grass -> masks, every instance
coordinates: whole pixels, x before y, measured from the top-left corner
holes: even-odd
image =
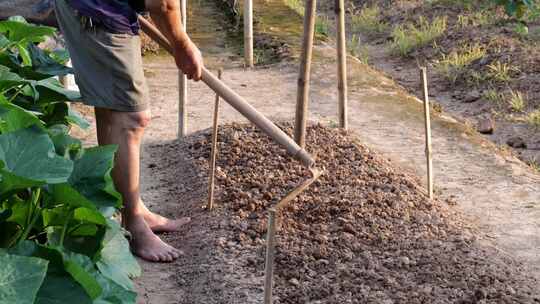
[[[493,103],[498,106],[503,102],[504,98],[503,94],[499,93],[497,90],[493,89],[488,89],[488,90],[484,92],[483,97],[484,98],[490,102]]]
[[[519,72],[519,69],[511,66],[506,63],[502,63],[499,61],[495,61],[487,66],[488,70],[487,74],[488,78],[498,82],[507,82],[511,80],[511,73],[515,72]]]
[[[409,23],[404,26],[399,26],[394,29],[392,33],[393,42],[391,43],[391,47],[394,52],[402,56],[408,56],[411,52],[432,42],[439,37],[446,31],[447,25],[447,17],[437,17],[430,23],[425,17],[420,17],[418,21],[418,25],[411,23]]]
[[[387,23],[381,21],[380,16],[380,11],[379,7],[375,5],[376,6],[366,7],[358,12],[354,13],[351,17],[351,21],[352,27],[353,32],[360,32],[364,34],[374,36],[382,34],[388,31],[390,27]]]
[[[540,109],[538,109],[534,111],[529,113],[527,116],[527,123],[531,126],[535,128],[540,129]]]
[[[443,54],[441,59],[435,63],[435,67],[439,73],[453,83],[455,83],[459,77],[462,77],[466,72],[469,65],[473,62],[484,57],[486,54],[486,50],[478,45],[464,47],[463,51],[459,52],[453,51],[449,55]]]
[[[461,14],[457,16],[457,24],[459,27],[463,29],[469,27],[477,27],[485,25],[490,23],[491,21],[492,16],[487,12],[481,11],[479,11],[469,15]]]
[[[526,104],[525,99],[522,94],[521,92],[511,90],[510,93],[509,99],[508,101],[510,105],[512,111],[517,112],[523,112],[525,108]]]
[[[316,34],[325,38],[329,36],[330,34],[330,19],[326,16],[317,16],[315,24],[315,32]]]
[[[359,36],[355,34],[351,36],[351,38],[347,44],[347,48],[349,53],[353,56],[359,59],[362,63],[367,64],[369,64],[369,53],[367,47],[361,44],[361,40]]]
[[[535,171],[540,173],[540,164],[537,162],[533,160],[532,160],[528,162],[528,164],[534,171],[535,169]]]
[[[292,9],[293,10],[301,16],[304,16],[305,7],[304,6],[304,1],[302,0],[285,0],[285,5]]]

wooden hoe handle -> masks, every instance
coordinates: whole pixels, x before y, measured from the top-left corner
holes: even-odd
[[[284,147],[288,153],[300,161],[305,167],[312,167],[315,162],[309,153],[303,149],[291,138],[266,117],[256,109],[243,98],[215,76],[205,68],[203,68],[202,75],[202,81],[233,107],[275,141]],[[162,47],[170,53],[174,53],[172,47],[166,37],[151,23],[140,15],[138,18],[142,30]]]

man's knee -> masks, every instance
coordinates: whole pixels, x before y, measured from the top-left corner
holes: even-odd
[[[114,113],[113,118],[113,123],[119,125],[121,128],[132,131],[141,130],[145,129],[149,125],[151,120],[151,116],[149,111],[143,111],[139,112],[118,112]]]

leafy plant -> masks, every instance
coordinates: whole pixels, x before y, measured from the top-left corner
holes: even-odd
[[[495,61],[487,66],[488,70],[487,74],[489,78],[495,81],[500,82],[507,82],[511,80],[511,74],[514,73],[518,73],[519,69],[511,66],[506,63],[502,63],[499,61]]]
[[[509,99],[508,101],[510,105],[512,111],[517,112],[521,112],[525,109],[526,103],[522,93],[518,91],[515,91],[511,90],[510,93]]]
[[[529,125],[535,128],[540,128],[540,109],[537,109],[537,110],[530,112],[527,116],[527,121]]]
[[[0,22],[0,263],[1,301],[7,303],[135,303],[136,294],[130,278],[140,274],[140,268],[131,254],[122,229],[111,217],[121,206],[120,195],[115,191],[110,174],[116,150],[115,146],[84,148],[79,140],[69,135],[70,126],[75,125],[85,128],[89,125],[79,114],[71,109],[67,102],[80,98],[78,92],[65,90],[55,78],[70,73],[71,69],[63,65],[66,59],[65,53],[41,49],[36,45],[56,33],[53,28],[29,24],[19,16]]]
[[[380,11],[379,7],[375,5],[376,6],[366,7],[351,16],[352,28],[354,32],[360,32],[369,35],[379,35],[384,33],[389,30],[389,25],[380,19]]]
[[[435,62],[435,67],[442,75],[453,83],[454,83],[460,78],[464,76],[467,71],[467,67],[473,62],[482,58],[486,55],[486,50],[478,45],[474,45],[470,46],[467,46],[462,49],[461,52],[453,51],[449,55],[443,54],[441,59]]]
[[[393,41],[391,45],[392,50],[402,56],[406,56],[416,49],[424,46],[432,42],[439,37],[446,31],[447,23],[446,17],[437,17],[430,23],[425,17],[420,17],[417,26],[411,23],[410,23],[405,26],[397,26],[392,33]]]

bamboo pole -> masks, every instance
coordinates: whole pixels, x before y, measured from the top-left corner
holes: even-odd
[[[286,149],[291,156],[297,159],[306,167],[311,167],[316,163],[310,154],[302,148],[282,130],[239,95],[205,68],[203,66],[202,73],[202,81],[228,103],[250,121],[276,142]],[[141,16],[138,16],[141,28],[146,34],[163,47],[167,51],[172,54],[172,47],[164,35],[153,25]]]
[[[188,82],[187,77],[183,72],[179,70],[178,76],[179,82],[179,101],[178,124],[178,138],[186,137],[187,133],[187,105],[188,91],[187,86]],[[187,31],[187,0],[180,0],[181,8],[181,14],[182,24],[185,31]]]
[[[276,213],[276,209],[270,209],[268,215],[268,225],[266,250],[265,273],[264,301],[264,304],[271,304],[272,302],[273,276],[274,266],[275,235],[276,227],[275,229]]]
[[[212,145],[211,156],[209,180],[209,193],[207,209],[212,210],[213,209],[214,197],[215,175],[217,148],[218,127],[219,123],[219,114],[220,98],[218,94],[216,94],[215,100],[213,122]],[[222,79],[223,70],[219,68],[218,73],[218,79]]]
[[[254,40],[253,33],[253,0],[244,0],[244,47],[245,63],[246,67],[252,68],[254,65],[254,43],[253,38]]]
[[[305,6],[304,25],[304,32],[302,46],[302,50],[300,66],[300,71],[298,81],[298,85],[296,111],[295,132],[295,139],[298,145],[303,148],[305,147],[305,137],[307,121],[309,97],[310,81],[312,54],[314,36],[316,12],[316,0],[306,0]]]
[[[425,139],[426,145],[425,150],[427,162],[427,178],[429,198],[433,199],[434,195],[433,184],[433,171],[432,150],[431,133],[430,112],[429,97],[428,93],[427,72],[426,67],[421,67],[420,72],[422,81],[423,91],[424,104],[425,124]]]
[[[339,99],[338,112],[340,127],[346,130],[348,129],[348,98],[347,94],[348,86],[347,80],[346,45],[345,18],[344,0],[335,0],[335,11],[337,23],[337,39],[338,73],[338,89]]]

